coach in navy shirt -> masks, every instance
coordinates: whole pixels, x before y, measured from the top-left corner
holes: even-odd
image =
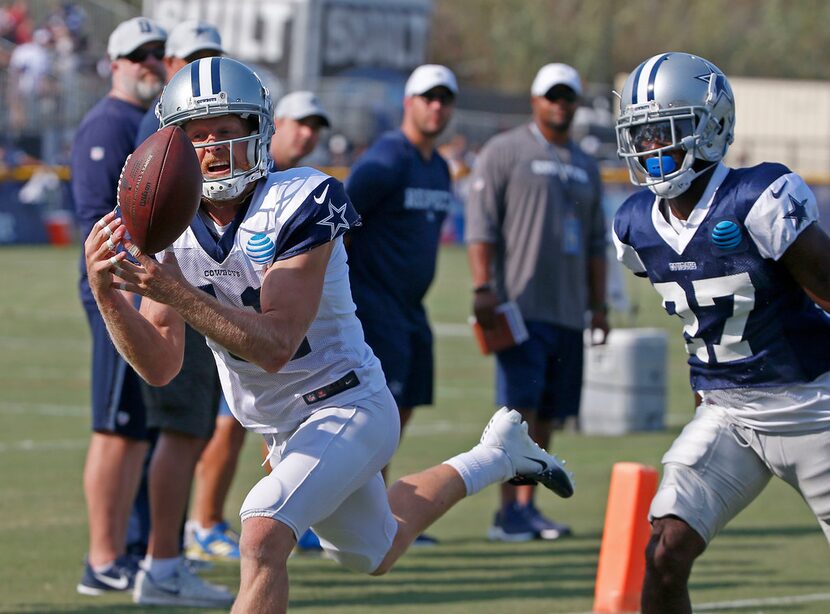
[[[349,249],[350,280],[358,316],[363,324],[366,340],[380,360],[389,386],[398,404],[402,431],[416,405],[432,404],[433,390],[432,335],[422,301],[434,278],[441,227],[453,199],[448,165],[435,149],[436,140],[451,120],[458,88],[455,77],[448,68],[438,65],[422,65],[413,72],[405,86],[404,110],[401,129],[382,135],[354,165],[346,186],[349,197],[363,218],[363,225],[351,233]]]
[[[82,594],[97,595],[107,591],[122,591],[131,589],[137,567],[125,554],[128,517],[138,486],[148,441],[139,377],[119,355],[111,341],[90,291],[82,261],[80,283],[80,293],[92,333],[92,434],[84,471],[84,486],[90,535],[88,556],[83,577],[76,589]],[[71,156],[71,187],[82,239],[86,238],[96,221],[115,207],[118,179],[125,160],[133,150],[138,127],[146,110],[163,87],[164,71],[162,62],[166,32],[147,18],[139,17],[121,23],[111,34],[108,44],[112,73],[112,84],[110,92],[90,110],[77,130]]]

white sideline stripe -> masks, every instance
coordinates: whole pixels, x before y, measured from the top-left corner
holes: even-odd
[[[89,438],[84,439],[79,439],[59,440],[45,441],[23,440],[8,444],[0,443],[0,453],[15,452],[35,452],[61,450],[68,450],[85,449],[89,444]]]
[[[722,610],[732,610],[763,606],[786,605],[791,605],[805,603],[830,601],[830,593],[817,593],[812,594],[752,599],[747,599],[706,603],[697,605],[693,605],[693,612],[698,612]],[[567,614],[593,614],[592,610],[591,611],[571,612]]]
[[[91,409],[87,406],[80,406],[56,404],[40,404],[26,403],[0,402],[0,414],[9,415],[29,415],[33,414],[45,416],[51,416],[82,417],[90,414]]]
[[[788,605],[804,603],[830,601],[830,593],[817,593],[812,594],[754,599],[748,599],[708,603],[693,607],[693,611],[697,612],[730,609],[736,609],[761,606],[784,605]]]
[[[438,336],[447,337],[468,337],[472,338],[472,332],[470,326],[466,324],[439,322],[434,322],[432,325],[433,329]]]

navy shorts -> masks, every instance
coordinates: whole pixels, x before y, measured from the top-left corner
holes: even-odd
[[[366,317],[361,321],[366,341],[380,361],[389,388],[392,393],[399,408],[410,408],[420,405],[430,405],[433,401],[434,362],[433,357],[433,336],[424,312],[422,312],[407,320],[385,320]]]
[[[138,440],[147,440],[149,436],[146,424],[145,406],[142,397],[142,389],[145,385],[138,375],[119,354],[111,340],[105,324],[95,304],[84,301],[84,307],[91,330],[92,348],[91,394],[92,398],[92,428],[93,432],[112,433]]]
[[[583,357],[583,331],[547,323],[530,321],[526,323],[530,338],[521,344],[496,354],[496,404],[518,409],[536,410],[539,419],[561,419],[578,414],[582,383]]]
[[[189,326],[185,326],[186,333],[183,365],[180,372],[170,383],[162,387],[144,386],[148,427],[165,431],[172,431],[207,440],[212,436],[221,395],[219,378],[213,354],[206,344],[203,336]]]

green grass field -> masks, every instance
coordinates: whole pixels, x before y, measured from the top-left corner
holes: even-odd
[[[87,535],[81,476],[89,425],[88,397],[89,345],[87,327],[76,294],[78,248],[0,248],[3,289],[0,304],[0,612],[90,612],[141,611],[124,594],[91,599],[75,594]],[[482,611],[512,613],[581,613],[590,611],[610,473],[615,461],[637,461],[658,467],[661,456],[693,410],[678,327],[661,311],[656,293],[640,282],[631,286],[635,303],[641,306],[637,317],[617,317],[618,325],[671,326],[669,354],[668,431],[609,438],[590,437],[570,432],[557,434],[554,447],[569,463],[577,475],[577,494],[567,502],[540,492],[540,508],[574,527],[575,536],[555,543],[491,544],[484,537],[498,498],[495,488],[462,502],[429,531],[442,540],[440,546],[409,552],[390,575],[372,579],[342,569],[328,559],[296,558],[290,561],[292,611],[312,613],[404,613],[468,614]],[[693,599],[699,611],[794,612],[830,612],[827,576],[828,548],[816,522],[796,493],[775,481],[716,541],[696,565],[691,584]],[[492,410],[492,360],[480,356],[464,326],[469,308],[469,280],[463,250],[451,246],[442,250],[438,278],[428,300],[437,331],[437,404],[417,413],[392,468],[393,477],[434,464],[475,443]],[[261,475],[258,438],[249,436],[227,511],[232,519],[250,485]],[[219,564],[207,576],[212,580],[234,586],[238,583],[238,568]]]

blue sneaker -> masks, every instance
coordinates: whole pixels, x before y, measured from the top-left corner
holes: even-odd
[[[519,506],[515,502],[503,507],[495,514],[493,525],[488,530],[488,539],[492,541],[513,542],[523,542],[532,540],[537,536],[531,523],[526,507]]]
[[[90,596],[97,596],[107,592],[114,592],[127,591],[133,588],[138,567],[131,565],[133,561],[129,560],[125,554],[118,558],[106,569],[100,572],[96,572],[86,559],[84,573],[81,580],[76,587],[78,593]]]
[[[571,528],[567,525],[555,521],[544,516],[535,506],[532,501],[526,508],[526,513],[530,525],[533,529],[536,537],[539,539],[553,541],[572,534]]]
[[[298,551],[306,552],[323,551],[318,537],[311,529],[307,529],[305,533],[301,535],[297,542],[296,547]]]
[[[197,530],[193,532],[191,542],[187,548],[186,554],[187,558],[212,561],[239,561],[240,557],[239,546],[239,534],[231,528],[225,520],[206,530]]]

